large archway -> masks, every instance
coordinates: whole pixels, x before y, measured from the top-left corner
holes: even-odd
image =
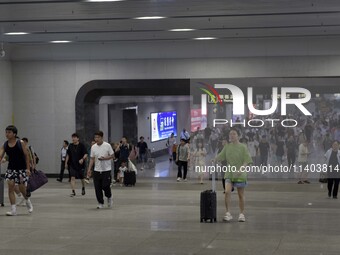
[[[89,141],[93,138],[93,134],[99,129],[99,113],[99,101],[102,96],[167,96],[190,95],[190,79],[152,79],[150,80],[96,80],[88,82],[81,87],[77,94],[75,102],[76,114],[76,132],[81,136],[84,141]]]

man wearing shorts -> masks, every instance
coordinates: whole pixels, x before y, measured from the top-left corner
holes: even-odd
[[[5,153],[8,157],[8,168],[6,172],[5,176],[8,186],[8,192],[9,198],[11,205],[11,211],[6,213],[7,216],[17,216],[15,197],[15,186],[18,186],[20,191],[22,195],[25,199],[27,208],[29,213],[33,213],[33,208],[32,204],[30,200],[26,195],[26,189],[28,178],[30,175],[30,169],[29,156],[24,142],[16,138],[18,132],[15,126],[11,125],[6,128],[6,136],[7,140],[4,144],[0,149],[0,163]]]
[[[82,195],[85,195],[85,182],[84,178],[85,164],[87,157],[87,151],[84,144],[80,143],[78,134],[74,133],[73,135],[72,133],[72,142],[69,146],[67,152],[67,154],[65,164],[65,169],[69,168],[69,173],[71,177],[71,185],[72,193],[69,195],[72,197],[76,196],[75,189],[75,181],[76,179],[80,179],[82,183]]]

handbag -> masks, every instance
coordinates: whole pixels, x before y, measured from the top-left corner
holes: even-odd
[[[130,171],[134,171],[137,175],[137,169],[135,165],[134,165],[130,159],[128,161],[128,170]]]
[[[43,171],[39,170],[34,170],[31,172],[31,176],[29,177],[27,189],[30,192],[32,192],[39,188],[48,182],[48,179],[46,175]]]

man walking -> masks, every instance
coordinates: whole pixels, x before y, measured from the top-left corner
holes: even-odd
[[[110,144],[103,141],[103,131],[99,131],[94,134],[94,139],[96,143],[91,148],[90,162],[88,167],[87,176],[91,176],[92,172],[92,167],[94,164],[93,178],[96,196],[98,203],[97,209],[102,209],[104,206],[103,190],[107,199],[107,203],[109,208],[111,208],[113,203],[111,189],[110,185],[111,183],[111,168],[112,166],[111,161],[114,157],[114,153],[112,148]]]
[[[16,138],[18,131],[16,127],[11,125],[6,128],[6,136],[7,140],[4,144],[0,149],[0,163],[5,153],[6,153],[8,157],[8,168],[5,175],[5,178],[8,184],[8,192],[9,198],[11,205],[11,211],[6,213],[7,216],[16,216],[17,214],[16,210],[15,193],[15,186],[18,185],[20,191],[26,201],[26,205],[29,213],[33,213],[33,208],[32,204],[30,200],[26,195],[26,187],[30,173],[30,164],[29,155],[24,142]]]
[[[57,178],[58,183],[59,182],[62,182],[64,176],[65,164],[69,142],[66,140],[64,140],[63,143],[63,145],[61,149],[61,164],[59,178]],[[70,175],[69,177],[69,182],[70,180]]]
[[[148,147],[146,142],[144,141],[144,137],[142,136],[141,135],[140,140],[137,144],[138,152],[137,154],[142,164],[141,169],[142,171],[144,168],[144,166],[147,160],[147,151]]]
[[[87,157],[87,151],[84,144],[80,143],[78,134],[74,133],[73,135],[72,133],[72,144],[70,144],[67,151],[67,155],[65,163],[65,168],[66,170],[69,166],[69,173],[71,177],[71,185],[72,193],[69,195],[72,197],[76,196],[75,189],[75,179],[80,179],[82,183],[82,195],[85,195],[85,182],[84,178],[85,164]]]

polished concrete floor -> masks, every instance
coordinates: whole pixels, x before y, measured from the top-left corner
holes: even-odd
[[[176,169],[164,159],[158,162],[154,170],[149,169],[139,172],[136,187],[127,187],[113,186],[114,205],[112,209],[96,209],[96,202],[92,183],[87,186],[87,194],[81,197],[78,184],[77,197],[69,198],[70,190],[68,182],[60,183],[51,178],[48,184],[31,195],[34,208],[33,214],[28,214],[26,207],[18,207],[18,217],[6,217],[5,213],[9,210],[7,195],[5,206],[0,208],[0,255],[14,254],[37,255],[57,255],[64,254],[81,255],[132,254],[229,254],[240,255],[244,254],[307,255],[340,255],[340,201],[327,198],[326,185],[322,186],[314,180],[309,184],[298,185],[295,180],[251,180],[246,191],[246,223],[240,223],[235,220],[229,223],[223,223],[224,207],[222,185],[218,181],[218,223],[200,223],[199,206],[200,191],[211,187],[208,181],[203,185],[198,184],[196,179],[192,178],[187,183],[175,181]],[[232,213],[235,219],[238,215],[237,194],[233,193]]]

